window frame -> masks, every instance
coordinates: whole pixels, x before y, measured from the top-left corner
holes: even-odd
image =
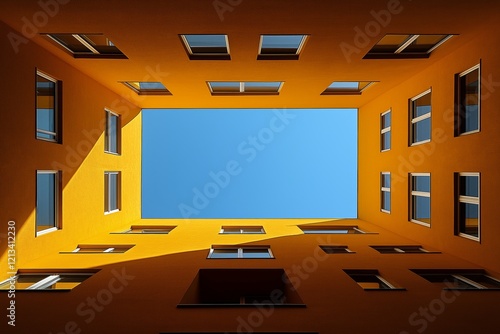
[[[392,196],[391,195],[391,172],[381,172],[380,175],[380,179],[381,185],[380,183],[381,191],[381,205],[380,203],[381,212],[389,214],[391,213]],[[384,202],[385,204],[384,197],[385,193],[389,193],[389,199],[390,197],[389,204],[389,208],[388,210],[384,208]],[[389,187],[384,187],[384,177],[385,175],[389,175]]]
[[[371,248],[375,250],[381,254],[438,254],[441,252],[431,251],[430,251],[424,248],[420,245],[372,245]],[[419,249],[419,252],[404,251],[406,250],[404,249],[411,249],[409,248],[415,249]],[[383,250],[388,250],[387,252],[383,252]],[[389,251],[392,250],[394,251]]]
[[[111,232],[111,234],[141,234],[146,235],[165,234],[169,234],[172,230],[176,228],[178,226],[174,226],[168,225],[170,226],[160,225],[130,225],[132,226],[128,229],[124,231],[118,232]]]
[[[349,249],[347,245],[319,245],[320,248],[327,254],[356,254],[356,252]]]
[[[408,59],[429,58],[432,52],[443,44],[450,39],[456,35],[454,34],[385,34],[366,54],[362,59]],[[410,46],[415,41],[422,36],[438,36],[440,35],[445,36],[428,50],[424,52],[404,52],[404,50]],[[395,50],[392,52],[388,51],[384,52],[373,51],[373,48],[379,45],[379,44],[385,37],[390,36],[396,36],[399,35],[406,35],[408,36],[404,42]]]
[[[409,173],[409,213],[409,221],[429,228],[431,227],[432,207],[431,198],[432,184],[431,173]],[[429,223],[424,222],[413,218],[414,214],[414,210],[413,199],[414,196],[425,197],[429,197]],[[414,184],[413,179],[414,176],[429,176],[429,192],[415,191],[413,189]]]
[[[459,172],[455,174],[455,235],[468,239],[479,242],[481,242],[481,206],[480,202],[481,194],[481,173],[477,172]],[[460,203],[471,204],[478,205],[478,237],[462,232],[460,218]],[[460,195],[460,177],[463,176],[470,176],[478,178],[478,197]]]
[[[104,184],[104,191],[105,189],[104,196],[104,214],[106,215],[121,211],[121,171],[105,171],[104,174],[105,181]],[[110,191],[109,185],[110,183],[111,175],[117,175],[116,186],[116,200],[117,208],[113,209],[110,208],[111,199],[112,195]]]
[[[391,283],[380,274],[378,270],[372,269],[344,269],[343,271],[360,287],[365,291],[406,291],[406,289],[395,285]],[[357,281],[354,276],[360,276],[371,277],[375,278],[377,282],[387,288],[368,288],[364,287],[359,283],[364,283]]]
[[[391,150],[392,140],[392,109],[388,109],[387,111],[383,112],[380,116],[381,131],[380,144],[380,152],[386,152]],[[390,136],[389,147],[385,149],[383,143],[385,142],[384,140],[384,135],[388,132]],[[389,126],[385,127],[384,126],[384,117],[388,114],[389,114],[391,119],[390,124]]]
[[[477,133],[481,132],[481,91],[482,93],[481,84],[481,61],[479,63],[464,71],[455,75],[455,137],[463,136]],[[478,72],[478,128],[471,131],[461,132],[461,121],[463,118],[467,118],[465,109],[462,102],[464,100],[462,95],[464,92],[464,88],[461,83],[462,78],[477,70]]]
[[[217,34],[179,34],[179,37],[183,45],[190,60],[230,60],[231,58],[230,54],[229,39],[227,34]],[[206,52],[193,52],[191,45],[190,45],[186,36],[190,36],[188,35],[194,36],[192,35],[201,36],[214,36],[212,35],[221,36],[225,36],[225,43],[226,53]]]
[[[265,230],[263,226],[235,226],[224,225],[223,227],[222,225],[219,234],[235,235],[244,234],[266,234]],[[246,229],[260,229],[260,232],[249,232],[243,231]],[[235,230],[239,229],[241,231],[239,232],[227,232],[227,230],[231,230],[231,229]]]
[[[330,84],[322,93],[321,95],[361,95],[366,89],[379,82],[377,81],[334,81],[330,83]],[[336,83],[355,83],[359,84],[357,89],[352,89],[349,87],[345,87],[341,88],[331,87],[331,86]],[[367,83],[361,88],[358,87],[363,83]]]
[[[330,234],[341,235],[364,234],[379,234],[376,232],[368,232],[363,230],[356,225],[352,225],[346,226],[348,225],[337,226],[332,225],[328,226],[296,226],[302,230],[303,234]],[[329,233],[326,231],[348,231],[345,233]]]
[[[306,34],[261,34],[260,36],[258,53],[257,60],[298,60],[302,51],[303,50],[308,39],[310,35]],[[288,53],[278,53],[280,52],[272,53],[262,53],[262,48],[265,36],[302,36],[302,39],[294,54]]]
[[[216,96],[234,96],[242,95],[240,96],[247,95],[279,95],[284,85],[285,81],[206,81],[211,95]],[[278,83],[280,84],[277,90],[275,91],[261,90],[263,91],[245,91],[245,85],[247,83]],[[232,91],[228,90],[222,91],[214,91],[211,83],[221,83],[219,82],[228,83],[239,83],[239,91]]]
[[[81,59],[86,58],[93,59],[97,58],[106,59],[128,59],[128,57],[107,37],[102,33],[45,33],[44,35],[61,47],[75,58],[79,58]],[[88,36],[101,36],[105,38],[111,43],[105,46],[114,46],[118,52],[112,53],[100,52],[90,44],[87,40]],[[90,52],[76,52],[66,45],[63,41],[59,39],[56,35],[62,35],[71,36],[75,39],[82,45]],[[104,45],[98,45],[95,47],[99,47]]]
[[[122,130],[121,125],[122,124],[121,115],[112,111],[108,109],[105,109],[106,123],[105,133],[105,137],[104,152],[109,154],[116,155],[121,155],[121,134]],[[110,150],[110,136],[111,138],[110,131],[110,118],[115,116],[117,120],[115,132],[116,136],[116,145],[117,147],[116,152]]]
[[[261,260],[270,259],[274,259],[274,256],[269,245],[243,246],[219,245],[212,245],[207,256],[207,259],[213,259],[217,260],[221,259],[224,260],[231,259],[229,260],[240,259],[250,259],[252,260],[257,259]],[[245,250],[266,250],[269,256],[270,257],[244,257]],[[212,257],[216,250],[235,250],[237,257]]]
[[[103,245],[83,244],[79,244],[74,250],[70,251],[62,251],[58,253],[63,254],[122,254],[126,252],[135,246],[130,244],[128,245],[121,244],[109,245]],[[91,251],[81,251],[87,249],[95,249]],[[102,251],[96,250],[98,249],[102,249]]]
[[[54,269],[46,270],[23,270],[21,269],[16,272],[17,273],[13,276],[17,282],[20,276],[46,276],[46,277],[35,282],[30,286],[26,288],[22,289],[16,289],[17,292],[22,291],[70,291],[78,286],[88,279],[90,279],[99,270],[84,270],[72,269],[52,270]],[[58,289],[48,288],[62,279],[61,275],[62,276],[88,276],[77,284],[74,288],[62,288]],[[11,284],[12,278],[13,277],[5,279],[7,280],[0,281],[0,291],[9,291],[10,288],[4,289],[1,288],[2,286]]]
[[[411,147],[431,142],[432,138],[432,88],[429,89],[415,96],[409,100],[409,146]],[[413,126],[419,122],[426,120],[428,118],[430,119],[429,132],[429,139],[427,139],[416,142],[413,141],[413,135],[414,133]],[[415,106],[414,105],[416,101],[422,98],[430,93],[431,102],[430,107],[431,107],[429,112],[425,114],[420,116],[414,117]]]
[[[35,138],[39,140],[61,144],[62,142],[62,81],[61,81],[46,73],[36,68],[35,79]],[[38,76],[43,78],[54,83],[54,94],[53,98],[54,102],[54,122],[55,132],[51,132],[43,129],[38,129],[38,95],[36,86],[38,82]],[[39,137],[38,132],[44,133],[50,135],[52,135],[56,138],[51,139]]]
[[[476,291],[480,290],[485,291],[485,290],[500,291],[500,279],[488,275],[486,271],[482,269],[409,269],[414,273],[422,278],[432,284],[446,284],[446,280],[431,281],[426,277],[439,276],[451,276],[455,279],[460,281],[466,285],[473,287],[471,288],[449,287],[451,286],[443,287],[442,290],[455,291],[453,290],[468,291]],[[498,287],[490,288],[470,278],[464,277],[468,275],[475,275],[482,276],[493,281],[498,284]]]
[[[169,90],[162,82],[156,81],[120,81],[120,83],[121,83],[133,91],[138,95],[172,95],[172,94]],[[157,83],[161,84],[164,88],[151,89],[153,88],[145,89],[139,89],[132,84],[134,83],[138,83],[139,85],[143,83]]]
[[[38,237],[42,235],[62,229],[62,189],[61,185],[62,181],[62,172],[57,170],[36,170],[36,187],[35,206],[35,237]],[[54,226],[44,230],[38,231],[37,213],[38,201],[38,174],[52,174],[55,176],[54,183],[54,222]]]

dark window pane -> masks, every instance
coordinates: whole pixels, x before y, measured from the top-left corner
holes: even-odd
[[[415,118],[431,112],[431,93],[429,93],[413,101],[413,118]]]
[[[37,232],[39,232],[56,226],[56,174],[52,173],[37,173],[37,194],[36,203],[37,201],[36,210],[36,222]]]
[[[412,191],[429,192],[430,192],[430,176],[424,176],[426,175],[422,176],[412,176]]]
[[[252,248],[245,249],[244,247],[243,252],[243,258],[269,258],[271,257],[268,250],[266,249],[250,249]]]
[[[109,211],[117,210],[118,208],[118,175],[116,174],[109,174]]]
[[[391,175],[389,174],[382,174],[382,187],[386,188],[390,188],[391,184]]]
[[[413,135],[412,142],[415,143],[422,142],[420,141],[430,140],[431,136],[431,121],[430,117],[420,121],[412,125],[413,129],[412,130]]]
[[[428,197],[417,196],[413,196],[413,214],[412,218],[419,221],[430,224],[430,198]]]
[[[391,126],[391,113],[389,112],[382,116],[382,126],[383,128],[387,128],[387,127]]]
[[[262,41],[261,54],[277,54],[275,53],[284,54],[296,54],[301,43],[303,39],[303,35],[264,35]]]
[[[462,196],[479,197],[479,177],[477,176],[460,176],[460,195]]]
[[[238,258],[238,249],[214,249],[210,257],[211,258]]]
[[[391,199],[390,192],[382,192],[382,208],[383,210],[390,211],[391,209]]]
[[[476,237],[480,236],[479,235],[479,206],[476,204],[465,203],[461,202],[459,205],[459,215],[460,233],[462,233]]]
[[[421,35],[406,48],[401,53],[426,53],[437,44],[449,35]]]

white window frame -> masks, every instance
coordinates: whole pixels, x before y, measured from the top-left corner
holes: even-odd
[[[392,119],[392,109],[389,109],[380,115],[381,132],[380,145],[380,151],[382,152],[386,152],[391,150],[392,144],[392,133],[391,136],[391,140],[389,144],[389,148],[385,149],[382,146],[383,140],[383,136],[387,133],[391,133]],[[391,114],[391,125],[388,125],[390,126],[384,128],[383,121],[384,116],[388,114]]]
[[[481,207],[480,203],[481,187],[481,178],[480,173],[476,172],[461,172],[457,173],[459,178],[457,184],[458,206],[460,203],[475,204],[478,206],[478,237],[472,236],[467,234],[460,231],[460,222],[457,214],[455,225],[457,226],[458,236],[462,237],[479,242],[481,241]],[[463,196],[459,194],[460,188],[460,176],[469,176],[478,177],[478,197],[467,196]]]
[[[105,142],[105,145],[104,152],[110,154],[117,155],[121,155],[121,115],[110,110],[106,108],[105,110],[106,116]],[[117,152],[114,152],[109,149],[110,126],[110,118],[112,117],[116,117],[117,119],[116,139],[117,145]]]
[[[236,246],[212,246],[207,257],[207,259],[271,259],[275,258],[271,250],[270,246],[251,246],[253,247],[245,246],[240,247]],[[243,257],[244,250],[264,250],[268,252],[269,256],[269,257],[265,258],[261,258]],[[232,250],[236,251],[237,257],[235,258],[230,257],[226,258],[220,257],[217,258],[212,256],[215,250]]]
[[[391,178],[391,173],[389,172],[381,172],[380,176],[381,186],[381,212],[387,213],[390,214],[391,212],[391,210],[387,210],[383,208],[383,203],[384,193],[389,193],[389,196],[392,197],[391,195],[391,187],[384,187],[383,182],[384,175],[389,175],[389,178]],[[390,202],[392,208],[392,198],[391,198]]]
[[[432,136],[432,117],[431,119],[432,111],[432,103],[431,106],[431,111],[423,115],[414,118],[414,105],[413,107],[414,102],[426,95],[432,93],[432,88],[429,89],[414,97],[410,99],[410,126],[409,130],[410,136],[410,146],[415,146],[431,142]],[[413,142],[413,125],[417,123],[426,119],[431,117],[429,133],[430,137],[431,138],[417,142]],[[431,102],[432,100],[432,95],[431,96]]]
[[[121,211],[121,172],[119,171],[106,171],[104,172],[105,178],[105,199],[104,197],[105,207],[104,214],[106,215]],[[116,191],[117,195],[117,208],[115,209],[111,209],[111,211],[109,207],[111,200],[111,193],[109,188],[110,180],[110,175],[117,175],[117,187]]]
[[[432,185],[431,182],[431,174],[429,173],[410,173],[410,204],[409,208],[410,208],[409,213],[410,221],[417,224],[430,228],[432,223],[428,223],[417,220],[413,218],[413,196],[426,197],[431,198]],[[413,188],[414,184],[413,183],[413,176],[428,176],[429,178],[429,183],[430,191],[428,192],[414,191]],[[430,215],[432,218],[432,203],[430,203]],[[431,221],[431,218],[428,219]]]
[[[36,213],[35,216],[35,229],[36,237],[61,229],[61,212],[60,208],[61,204],[61,172],[56,170],[36,170],[37,178],[39,174],[54,174],[55,178],[54,183],[55,183],[54,196],[54,216],[55,220],[54,224],[55,226],[45,230],[38,232],[37,230]],[[36,203],[38,200],[36,198]],[[38,192],[38,189],[35,191]],[[36,204],[35,207],[36,209]]]
[[[55,87],[54,92],[54,118],[55,132],[51,132],[46,130],[40,129],[36,126],[36,139],[50,142],[59,143],[60,141],[60,133],[59,135],[60,128],[59,124],[60,120],[59,108],[61,107],[59,104],[59,81],[47,74],[38,70],[36,72],[37,77],[40,76],[54,83]],[[44,133],[50,135],[52,135],[56,138],[52,139],[49,139],[38,136],[38,132]],[[35,111],[36,113],[36,117],[38,117],[38,103],[36,103]],[[38,81],[36,79],[35,86]],[[36,94],[37,98],[38,100],[38,94]]]
[[[460,128],[457,129],[458,135],[459,136],[468,135],[476,133],[479,133],[481,130],[481,63],[480,63],[476,65],[463,72],[458,75],[458,82],[455,83],[460,86],[460,79],[470,73],[476,70],[478,70],[478,129],[466,132],[460,132]],[[460,118],[464,116],[459,111],[455,117],[459,117]],[[459,96],[459,103],[461,107],[461,96]],[[461,95],[462,90],[460,88],[459,91]]]

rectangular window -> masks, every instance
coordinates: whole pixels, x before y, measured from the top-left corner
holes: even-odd
[[[381,116],[381,145],[380,143],[381,148],[380,148],[382,152],[387,151],[391,149],[391,110],[382,113]]]
[[[381,211],[386,213],[390,213],[391,209],[391,176],[390,172],[382,172],[381,175]]]
[[[36,138],[38,139],[61,143],[61,138],[60,133],[61,115],[60,110],[61,108],[59,100],[60,96],[60,82],[53,78],[37,70],[36,87]]]
[[[222,226],[220,231],[219,234],[265,234],[264,228],[261,226]]]
[[[355,254],[355,252],[349,249],[348,246],[335,246],[325,245],[321,245],[320,247],[325,253],[330,254]]]
[[[0,290],[13,290],[14,288],[17,290],[47,290],[51,291],[60,290],[70,290],[92,276],[96,272],[84,271],[70,270],[67,272],[63,272],[59,271],[55,272],[45,272],[20,271],[15,275],[13,279],[8,279],[4,281],[0,282]]]
[[[60,172],[56,171],[37,171],[36,188],[36,236],[37,236],[60,229],[60,202],[61,204]]]
[[[347,82],[339,81],[335,81],[330,84],[322,94],[323,95],[359,95],[366,89],[375,83],[371,81],[353,81]]]
[[[115,253],[124,253],[130,249],[135,245],[78,245],[73,251],[69,252],[59,252],[62,254],[94,254]]]
[[[105,152],[115,154],[120,154],[121,150],[121,120],[119,115],[112,112],[106,109],[106,120],[105,143]]]
[[[91,58],[128,59],[115,45],[109,38],[102,34],[83,34],[63,33],[61,34],[46,34],[48,38],[57,43],[62,48],[70,53],[75,58]]]
[[[215,259],[270,259],[274,257],[269,246],[247,246],[243,247],[231,246],[212,246],[209,253],[208,258]]]
[[[299,59],[299,55],[302,50],[307,38],[307,35],[261,35],[258,59],[259,60],[275,59],[282,60],[295,60]]]
[[[431,90],[429,89],[423,93],[411,99],[409,103],[410,105],[410,127],[409,131],[410,135],[410,146],[417,144],[425,143],[431,141]]]
[[[123,81],[122,83],[129,88],[139,95],[172,95],[170,91],[160,82],[151,82],[131,81]]]
[[[303,232],[305,234],[365,234],[369,234],[373,232],[366,232],[358,228],[358,226],[298,226]]]
[[[455,128],[455,136],[466,134],[475,133],[480,131],[480,103],[481,99],[480,68],[480,63],[468,70],[456,75],[456,95]]]
[[[390,283],[379,274],[378,270],[343,270],[348,275],[361,287],[365,290],[406,290],[403,288],[399,288]]]
[[[466,270],[444,269],[410,269],[415,273],[428,281],[437,285],[446,290],[500,290],[500,280],[499,280],[488,275],[482,270]]]
[[[449,39],[454,35],[440,34],[433,35],[427,34],[387,34],[378,42],[370,50],[364,57],[364,59],[393,59],[416,58],[428,58],[433,51]]]
[[[405,254],[420,253],[427,254],[440,253],[438,252],[432,252],[425,249],[421,246],[410,246],[406,245],[404,246],[369,246],[372,248],[378,251],[379,253],[384,254]]]
[[[171,232],[176,226],[151,225],[131,225],[130,229],[120,232],[114,232],[111,234],[167,234]]]
[[[193,34],[187,35],[179,35],[182,41],[190,59],[191,60],[230,60],[228,37],[227,35]]]
[[[283,82],[279,81],[259,82],[245,82],[231,81],[227,82],[217,81],[207,82],[212,95],[278,95],[282,87]]]
[[[120,172],[113,172],[109,171],[104,173],[105,177],[105,213],[107,214],[119,211],[120,209],[121,194],[120,183],[121,183]]]
[[[480,241],[480,173],[456,173],[455,176],[456,199],[455,220],[455,230],[457,235],[468,238],[473,240]]]
[[[410,196],[410,221],[429,227],[431,223],[431,203],[430,199],[431,179],[429,173],[410,173],[410,187],[411,191]]]

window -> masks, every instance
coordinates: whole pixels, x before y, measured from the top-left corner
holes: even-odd
[[[64,49],[74,56],[74,58],[103,58],[128,59],[115,45],[111,40],[102,34],[78,34],[66,33],[64,34],[46,34],[50,39],[54,41]]]
[[[222,226],[220,231],[219,234],[265,234],[264,228],[261,226]]]
[[[379,253],[384,254],[403,254],[420,253],[425,254],[440,253],[438,252],[432,252],[425,249],[421,246],[412,246],[406,245],[404,246],[369,246],[371,247],[379,252]]]
[[[96,271],[87,271],[69,270],[66,272],[60,272],[46,271],[42,272],[24,271],[19,270],[12,280],[11,278],[4,281],[0,282],[0,290],[52,290],[50,291],[59,290],[70,290],[78,285],[93,275]]]
[[[61,143],[61,138],[60,134],[61,130],[60,126],[61,122],[61,104],[59,100],[61,96],[60,91],[61,86],[60,82],[45,74],[37,70],[36,87],[36,138],[38,139]]]
[[[300,297],[291,284],[286,272],[282,269],[200,269],[197,275],[185,294],[178,306],[179,307],[212,307],[217,306],[252,307],[262,305],[271,305],[275,307],[305,307]]]
[[[431,139],[431,90],[427,90],[427,91],[411,99],[410,100],[410,138],[410,145],[411,145],[429,142]]]
[[[121,123],[120,116],[106,109],[106,120],[105,143],[105,152],[115,154],[120,154],[121,149],[120,144],[121,146]]]
[[[243,247],[231,246],[212,246],[209,253],[208,258],[215,259],[232,259],[236,258],[243,259],[269,259],[274,257],[269,246],[247,246]]]
[[[115,232],[111,234],[169,234],[176,226],[153,225],[131,225],[130,229],[120,232]]]
[[[105,178],[105,213],[107,214],[119,211],[120,209],[121,194],[120,183],[121,183],[120,176],[120,172],[110,172],[104,172]]]
[[[283,60],[295,60],[299,59],[299,55],[303,48],[308,36],[306,35],[261,35],[259,49],[258,60],[276,59]]]
[[[444,269],[410,269],[415,273],[428,281],[441,287],[445,290],[478,290],[476,289],[485,290],[487,289],[492,290],[500,290],[500,280],[487,275],[483,270],[466,270]]]
[[[227,35],[193,34],[187,35],[179,35],[181,39],[190,59],[193,60],[230,60],[229,47],[228,39]]]
[[[216,81],[212,81],[208,83],[212,95],[234,95],[232,94],[241,95],[278,95],[284,82],[240,82],[232,81],[228,82]]]
[[[453,36],[454,35],[441,34],[437,35],[401,34],[387,34],[376,44],[372,48],[364,57],[364,59],[387,59],[410,58],[428,58],[433,51]]]
[[[410,176],[411,191],[410,206],[410,221],[429,227],[431,222],[430,216],[431,212],[430,190],[431,186],[430,181],[430,174],[426,173],[411,173]]]
[[[378,270],[343,270],[348,275],[361,287],[365,290],[406,290],[403,288],[398,288],[390,283],[379,274]]]
[[[478,241],[480,240],[480,173],[456,173],[455,176],[456,194],[455,225],[455,230],[457,235]]]
[[[381,150],[382,152],[387,151],[391,149],[391,110],[382,113],[381,116]]]
[[[37,171],[36,188],[36,236],[54,231],[60,228],[60,205],[61,201],[60,182],[60,172],[56,171]]]
[[[303,232],[305,234],[365,234],[369,234],[373,232],[366,232],[358,228],[358,226],[298,226]]]
[[[355,254],[355,252],[349,249],[348,246],[337,246],[323,245],[319,247],[326,253],[329,254]]]
[[[461,73],[456,75],[456,100],[455,123],[455,135],[458,136],[458,135],[474,133],[480,131],[480,103],[481,99],[480,74],[480,65],[478,64],[470,69]]]
[[[124,253],[130,249],[135,245],[78,245],[73,251],[69,252],[59,252],[65,254],[91,254],[114,253]]]
[[[369,81],[351,81],[347,82],[341,81],[335,81],[328,86],[326,90],[321,95],[359,95],[366,89],[370,86],[376,82]]]
[[[390,172],[382,172],[381,175],[381,211],[386,213],[390,213],[391,209],[391,176]]]
[[[171,92],[160,82],[150,82],[130,81],[122,82],[124,85],[131,89],[139,95],[171,95]]]

